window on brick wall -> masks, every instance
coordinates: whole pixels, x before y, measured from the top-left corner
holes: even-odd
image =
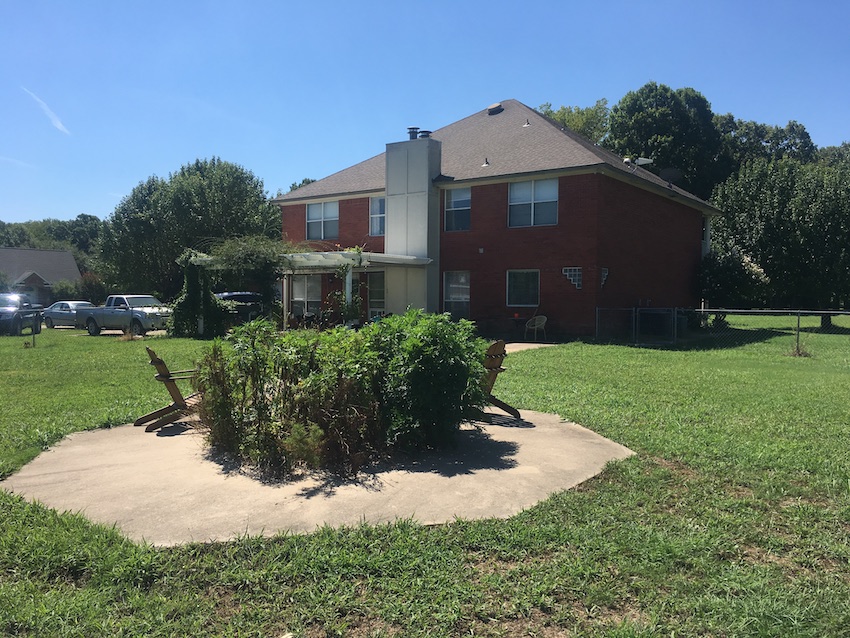
[[[445,191],[445,231],[469,230],[471,226],[471,188],[460,188]]]
[[[444,312],[449,312],[454,319],[465,318],[469,318],[470,314],[470,271],[446,271],[444,274]]]
[[[386,199],[383,197],[372,197],[370,200],[370,221],[369,232],[370,236],[385,236],[386,207]]]
[[[509,186],[509,227],[524,227],[557,224],[558,190],[558,179],[546,179],[512,183]]]
[[[511,270],[507,271],[507,306],[533,307],[539,306],[540,295],[539,292],[539,270],[532,270]]]
[[[334,202],[315,203],[307,205],[307,240],[318,240],[337,239],[339,236],[339,202],[333,201]]]
[[[321,307],[322,279],[322,275],[293,275],[292,280],[291,309],[292,314],[297,317],[302,317],[307,313],[318,314]]]

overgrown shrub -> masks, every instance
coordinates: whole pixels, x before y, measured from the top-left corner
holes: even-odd
[[[463,320],[454,323],[448,314],[427,314],[418,310],[411,310],[403,315],[394,315],[365,327],[362,331],[370,349],[378,354],[377,378],[385,428],[389,442],[406,446],[436,445],[441,446],[449,442],[460,423],[470,418],[472,411],[486,403],[486,397],[481,382],[483,371],[482,358],[486,346],[475,337],[474,323]]]
[[[216,341],[201,361],[198,384],[203,396],[200,414],[211,444],[226,452],[256,464],[269,473],[285,476],[297,465],[334,468],[347,473],[397,446],[445,445],[462,422],[486,402],[481,380],[484,347],[469,322],[453,323],[447,315],[430,315],[412,310],[405,315],[391,317],[358,331],[339,328],[329,331],[299,330],[278,334],[270,321],[256,320],[235,329],[226,342]]]
[[[180,258],[179,263],[184,267],[184,284],[181,293],[174,302],[173,311],[169,325],[169,331],[172,336],[210,339],[224,334],[226,329],[227,307],[212,294],[207,271],[192,261],[197,253],[188,249]]]

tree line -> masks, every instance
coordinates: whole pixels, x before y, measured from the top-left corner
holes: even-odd
[[[692,88],[674,89],[653,81],[626,95],[610,109],[605,98],[588,107],[541,105],[539,112],[621,156],[650,158],[647,168],[714,205],[724,213],[713,221],[713,252],[702,262],[701,292],[711,305],[731,307],[782,307],[843,308],[850,306],[850,143],[817,149],[803,125],[793,120],[783,126],[739,119],[730,114],[714,114],[706,97]],[[261,181],[245,168],[214,157],[189,163],[164,179],[154,175],[139,183],[104,221],[86,213],[66,222],[55,219],[8,224],[0,221],[0,246],[67,249],[73,252],[88,287],[83,293],[90,299],[101,289],[154,293],[165,299],[173,299],[182,287],[182,270],[176,260],[187,250],[232,253],[235,238],[254,237],[257,241],[235,246],[240,255],[251,245],[261,256],[269,252],[267,243],[281,240],[280,211],[270,203]],[[291,185],[291,190],[314,181],[307,178]]]
[[[712,222],[712,251],[703,262],[700,275],[702,296],[715,307],[788,307],[818,309],[845,309],[850,307],[850,142],[818,149],[803,124],[792,120],[782,126],[737,119],[731,114],[714,114],[707,99],[693,88],[674,89],[652,82],[626,95],[611,109],[603,98],[590,107],[541,105],[539,112],[624,157],[646,157],[653,161],[647,168],[716,206],[723,214]]]

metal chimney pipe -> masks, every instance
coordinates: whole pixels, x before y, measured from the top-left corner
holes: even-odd
[[[419,128],[417,127],[408,127],[408,131],[409,139],[413,140],[417,139]]]
[[[431,134],[431,131],[427,130],[422,130],[420,131],[419,132],[419,138],[421,139],[426,138],[430,138]]]

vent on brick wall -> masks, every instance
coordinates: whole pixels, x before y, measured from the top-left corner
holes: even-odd
[[[577,289],[582,289],[582,267],[565,267],[561,270],[563,275],[570,279],[570,280]]]

